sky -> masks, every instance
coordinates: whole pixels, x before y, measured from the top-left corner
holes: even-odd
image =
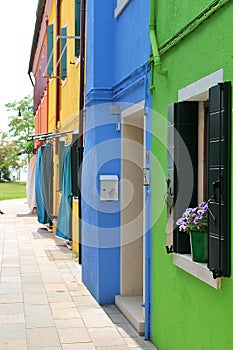
[[[4,2],[1,6],[0,15],[1,48],[0,53],[1,80],[0,99],[0,129],[7,132],[8,118],[9,113],[7,113],[5,106],[6,103],[15,101],[19,101],[29,94],[32,95],[33,91],[30,79],[28,75],[28,69],[30,57],[32,41],[34,32],[38,0],[10,0]]]

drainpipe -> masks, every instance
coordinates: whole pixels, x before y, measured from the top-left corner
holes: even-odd
[[[61,4],[61,0],[57,0],[56,3],[56,70],[55,74],[56,78],[55,99],[55,132],[59,132],[60,116],[60,78],[59,80],[60,72],[60,65],[59,61],[60,49],[60,39],[57,39],[57,36],[60,35],[60,20]],[[54,206],[54,213],[57,214],[58,206],[58,192],[56,191]],[[55,157],[58,157],[59,151],[59,147],[58,138],[56,138],[55,141]],[[53,180],[55,179],[53,176]]]
[[[85,89],[85,38],[86,16],[86,0],[81,0],[81,19],[80,42],[80,80],[79,103],[79,130],[78,143],[79,165],[79,187],[78,191],[79,203],[79,264],[83,263],[82,262],[82,218],[81,189],[82,169],[83,153],[84,149],[83,140],[83,131],[84,133],[83,127],[84,109],[84,105],[85,97],[84,99]]]
[[[49,78],[46,78],[46,83],[47,97],[47,101],[46,116],[47,119],[46,124],[46,132],[48,132],[49,122],[48,123],[49,119]],[[47,18],[46,23],[46,32],[48,29],[48,22],[49,22]],[[46,44],[47,45],[48,43],[48,37],[47,35]],[[46,50],[46,54],[48,55],[47,48]]]
[[[56,131],[58,130],[58,126],[60,119],[60,80],[58,77],[56,80]],[[57,0],[56,7],[56,38],[60,35],[60,14],[61,0]],[[60,40],[58,39],[56,39],[56,55],[57,60],[56,71],[56,76],[59,77],[60,75],[60,65],[59,61],[60,49]],[[56,151],[58,151],[57,148]]]
[[[150,14],[149,33],[151,42],[152,52],[153,57],[152,58],[153,63],[157,73],[164,76],[167,74],[167,69],[162,67],[160,56],[158,48],[157,40],[155,30],[155,0],[151,0],[150,10]]]
[[[34,88],[35,90],[35,85],[32,79],[31,72],[28,73],[29,77],[29,78],[33,87],[33,93],[35,93]],[[33,99],[33,111],[35,117],[35,110],[34,97]]]

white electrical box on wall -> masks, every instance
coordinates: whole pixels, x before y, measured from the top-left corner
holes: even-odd
[[[103,201],[117,201],[118,199],[118,176],[116,175],[100,175],[100,200]]]

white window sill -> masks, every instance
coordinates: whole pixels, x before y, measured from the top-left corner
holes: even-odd
[[[173,256],[173,263],[178,267],[204,282],[216,289],[221,289],[221,278],[214,279],[211,272],[207,267],[207,264],[203,263],[199,263],[193,262],[190,254],[178,254],[174,253]]]
[[[115,9],[114,13],[114,17],[116,18],[120,17],[119,16],[130,1],[131,0],[122,0],[117,2],[119,2],[119,3]]]

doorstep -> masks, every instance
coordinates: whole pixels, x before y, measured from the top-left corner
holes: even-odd
[[[118,295],[116,296],[115,297],[115,304],[122,313],[134,327],[140,335],[144,335],[145,327],[144,310],[142,306],[141,305],[143,301],[143,297],[141,296],[122,296]]]

